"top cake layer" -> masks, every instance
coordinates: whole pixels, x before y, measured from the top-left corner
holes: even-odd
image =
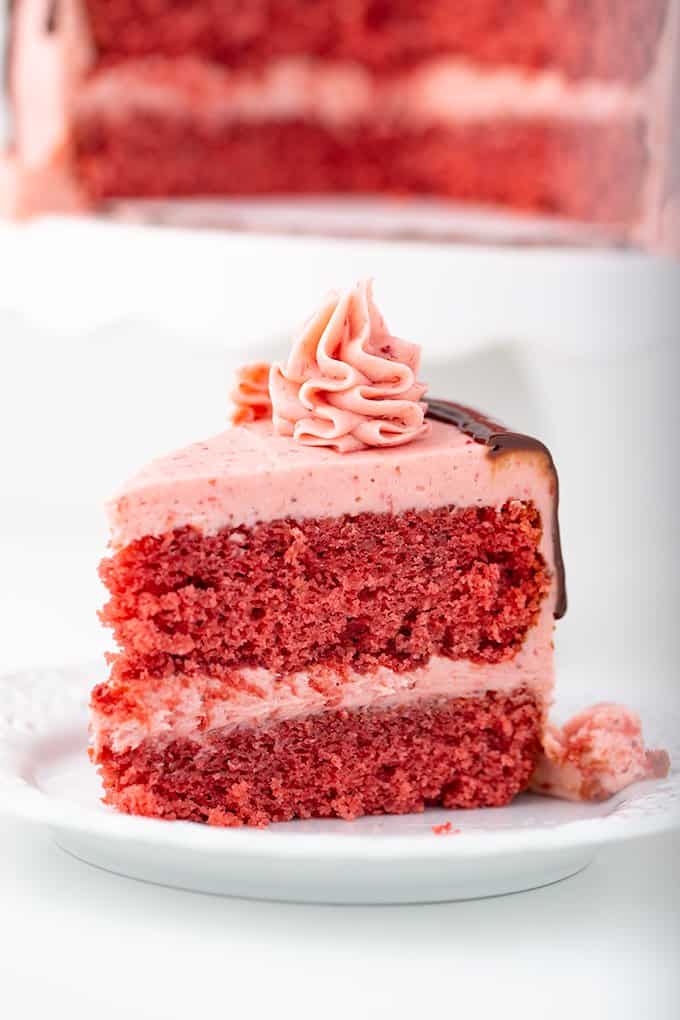
[[[652,63],[668,0],[627,0],[623,2],[568,0],[528,0],[510,5],[504,0],[390,0],[358,0],[348,3],[295,0],[221,0],[220,4],[179,0],[85,0],[99,57],[107,62],[155,54],[172,57],[194,55],[233,67],[260,65],[272,59],[301,54],[336,60],[351,60],[381,71],[391,71],[446,53],[487,66],[509,65],[534,70],[555,67],[570,77],[598,77],[635,81],[646,75]]]

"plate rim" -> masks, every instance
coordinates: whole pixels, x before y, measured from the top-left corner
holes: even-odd
[[[680,771],[676,763],[667,779],[645,781],[646,792],[640,795],[641,782],[610,799],[611,809],[604,815],[555,823],[550,826],[529,826],[504,830],[462,830],[453,837],[436,838],[426,823],[422,832],[395,834],[356,832],[290,832],[274,824],[264,829],[212,827],[184,821],[167,821],[118,813],[113,809],[86,806],[42,791],[21,763],[35,742],[79,729],[75,714],[84,711],[92,684],[92,670],[101,670],[101,663],[39,667],[0,673],[0,812],[44,825],[61,832],[67,831],[102,839],[133,842],[169,849],[254,858],[323,859],[380,861],[485,858],[532,852],[548,853],[580,848],[593,848],[626,840],[665,833],[680,828]],[[45,694],[46,677],[56,675],[62,684],[49,690],[50,698],[41,705],[40,726],[24,716],[33,705],[31,699]],[[680,733],[680,712],[670,712]],[[671,748],[672,762],[679,762],[678,748]],[[3,710],[3,696],[12,707],[8,723],[7,704]],[[352,824],[337,819],[338,827]]]

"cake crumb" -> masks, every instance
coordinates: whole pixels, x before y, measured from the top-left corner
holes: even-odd
[[[452,828],[452,823],[448,821],[444,823],[432,826],[432,831],[434,834],[439,836],[444,835],[455,835],[460,834],[461,830],[457,828],[456,829]]]
[[[546,727],[543,738],[543,752],[538,761],[530,782],[530,788],[537,793],[575,801],[603,801],[634,783],[642,780],[666,778],[670,765],[669,756],[664,750],[647,750],[644,744],[640,719],[635,712],[622,705],[611,703],[602,703],[593,706],[575,716],[561,728],[551,724]]]

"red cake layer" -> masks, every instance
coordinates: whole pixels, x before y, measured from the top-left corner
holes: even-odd
[[[99,55],[106,61],[154,53],[172,56],[193,54],[232,66],[244,66],[291,54],[312,54],[333,59],[356,60],[375,69],[396,69],[443,54],[466,58],[487,66],[512,65],[533,69],[558,68],[573,77],[599,77],[632,81],[640,79],[652,65],[668,0],[561,0],[473,0],[325,0],[225,0],[210,3],[191,0],[86,0]]]
[[[637,215],[647,155],[643,126],[633,121],[598,123],[575,122],[501,121],[395,132],[372,124],[332,129],[312,122],[226,123],[216,126],[148,113],[123,119],[112,116],[83,119],[75,126],[78,175],[93,198],[340,192],[431,195],[505,205],[521,209],[603,223],[629,222]]]
[[[112,673],[117,680],[162,675],[172,672],[220,676],[241,665],[290,672],[318,663],[367,671],[381,665],[404,670],[426,662],[432,654],[489,663],[507,660],[519,649],[549,587],[549,572],[538,550],[541,534],[540,516],[533,504],[511,501],[502,508],[443,508],[397,515],[369,513],[333,518],[277,521],[205,535],[190,527],[133,542],[101,565],[101,575],[112,596],[101,615],[121,647]]]
[[[488,693],[485,697],[428,702],[414,707],[328,712],[266,727],[210,731],[193,739],[149,739],[135,750],[117,755],[104,751],[98,760],[108,803],[125,812],[169,819],[184,819],[228,826],[257,825],[297,818],[336,816],[351,820],[362,815],[422,811],[428,804],[457,808],[503,806],[526,787],[539,752],[540,711],[532,695],[521,689],[510,695]]]

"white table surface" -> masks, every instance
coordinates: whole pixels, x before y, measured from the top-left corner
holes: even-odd
[[[604,849],[586,872],[555,886],[514,896],[467,903],[383,908],[304,906],[220,899],[141,884],[90,868],[59,851],[45,831],[0,817],[0,1015],[3,1019],[124,1017],[172,1020],[203,1015],[294,1018],[403,1017],[641,1018],[675,1020],[680,1014],[680,834]],[[136,406],[142,390],[126,384],[127,366],[153,364],[164,344],[145,335],[146,346],[99,333],[95,345],[107,364],[103,373],[87,351],[86,340],[58,340],[25,327],[14,315],[0,316],[3,356],[14,353],[0,389],[5,489],[0,505],[0,671],[36,664],[90,659],[105,647],[94,613],[103,596],[94,571],[106,538],[98,502],[136,462],[184,438],[191,419],[199,434],[208,426],[206,408],[224,389],[195,354],[190,371],[206,382],[192,407],[146,414]],[[547,394],[540,389],[556,370],[539,359],[504,361],[504,386],[510,370],[529,428],[534,414],[548,431],[562,468],[564,520],[573,607],[558,636],[558,650],[572,663],[578,655],[619,654],[631,666],[630,685],[655,682],[652,666],[644,676],[633,667],[654,647],[667,658],[677,650],[677,626],[666,627],[669,597],[643,600],[602,640],[612,590],[627,586],[627,577],[662,576],[673,522],[654,503],[656,544],[619,565],[613,544],[638,533],[635,514],[618,522],[619,531],[589,533],[590,516],[577,496],[588,485],[605,500],[616,478],[657,479],[648,449],[629,443],[598,490],[599,460],[584,482],[584,443],[566,444],[559,420],[571,388],[579,394],[584,416],[594,412],[608,379],[617,389],[604,413],[625,428],[629,407],[642,414],[678,365],[667,350],[649,357],[634,356],[626,371],[562,359],[557,368],[568,390]],[[134,442],[108,427],[123,399],[134,428]],[[477,395],[475,375],[462,362],[457,375],[464,392]],[[596,547],[610,571],[589,570]],[[484,387],[496,388],[482,359]],[[519,384],[539,386],[535,401]],[[634,642],[629,621],[640,619]],[[167,387],[176,385],[170,364]]]
[[[678,836],[609,849],[579,876],[543,890],[475,902],[403,907],[322,907],[228,900],[145,885],[90,868],[62,853],[43,832],[10,823],[2,828],[0,985],[3,1015],[18,1020],[37,1018],[141,1017],[168,1020],[201,1016],[300,1017],[440,1017],[611,1018],[676,1018],[680,997]]]

